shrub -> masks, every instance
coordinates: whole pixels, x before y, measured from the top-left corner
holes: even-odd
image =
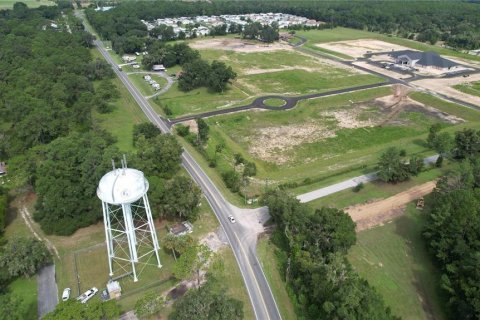
[[[353,189],[352,188],[353,192],[357,192],[361,191],[364,187],[364,186],[363,182],[358,183]]]
[[[222,178],[227,187],[228,188],[233,192],[238,192],[240,188],[241,181],[239,175],[233,170],[229,170],[223,173],[222,174]]]
[[[191,127],[180,124],[176,126],[176,131],[179,136],[184,137],[188,136],[190,133],[190,128]]]

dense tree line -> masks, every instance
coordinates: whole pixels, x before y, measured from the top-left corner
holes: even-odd
[[[447,45],[457,48],[468,49],[477,49],[480,45],[480,6],[475,2],[458,1],[436,2],[434,6],[428,2],[409,2],[407,6],[403,1],[357,1],[353,2],[341,1],[292,1],[221,1],[197,2],[157,1],[153,3],[147,2],[125,2],[106,12],[96,12],[92,9],[87,10],[87,16],[94,27],[100,32],[101,36],[110,39],[117,37],[140,36],[146,35],[146,28],[139,20],[143,19],[149,21],[157,18],[187,16],[279,12],[294,14],[326,22],[333,26],[335,25],[389,34],[395,34],[399,36],[428,42],[445,41]]]
[[[277,227],[273,238],[284,250],[281,255],[282,269],[285,273],[285,280],[300,319],[397,319],[391,313],[390,309],[386,308],[380,295],[363,279],[359,277],[345,257],[348,250],[356,242],[355,225],[349,215],[341,210],[333,208],[321,208],[312,213],[309,207],[300,203],[297,199],[280,190],[270,190],[264,196],[262,202],[269,207],[269,211]]]

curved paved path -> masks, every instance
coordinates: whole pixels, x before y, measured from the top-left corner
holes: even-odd
[[[253,109],[278,110],[286,110],[294,108],[299,101],[309,99],[345,93],[373,88],[389,85],[391,81],[388,81],[379,83],[346,88],[319,93],[309,94],[298,96],[289,97],[278,95],[269,95],[256,98],[254,101],[247,105],[211,111],[199,114],[180,117],[172,120],[168,119],[168,122],[170,126],[174,124],[194,119],[203,118],[225,114]],[[278,107],[267,106],[264,101],[269,99],[276,99],[285,100],[285,105]]]

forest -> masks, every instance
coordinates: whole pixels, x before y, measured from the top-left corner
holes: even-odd
[[[476,2],[456,1],[437,1],[434,6],[429,2],[410,1],[407,6],[404,1],[292,1],[228,1],[190,2],[169,1],[143,2],[123,2],[115,8],[106,12],[96,12],[92,9],[87,10],[87,17],[102,37],[112,40],[117,37],[131,38],[147,36],[147,29],[140,19],[150,21],[154,19],[167,17],[274,12],[290,13],[325,22],[332,26],[340,26],[394,35],[424,42],[436,43],[440,41],[453,48],[460,49],[478,49],[480,45],[480,3]]]

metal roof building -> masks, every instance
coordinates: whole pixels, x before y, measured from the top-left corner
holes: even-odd
[[[458,66],[458,63],[452,61],[441,57],[438,53],[434,52],[423,52],[411,50],[403,50],[401,51],[394,51],[389,54],[391,56],[395,59],[397,64],[406,65],[413,67],[419,66],[424,67],[431,67],[439,69],[449,69]]]

